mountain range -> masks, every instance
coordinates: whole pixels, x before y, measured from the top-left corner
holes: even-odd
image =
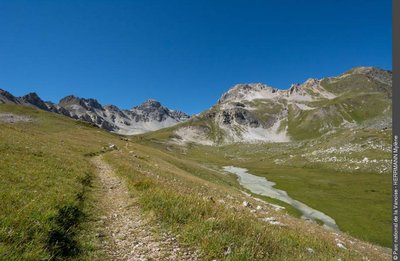
[[[223,94],[216,104],[209,109],[197,115],[190,117],[185,113],[168,109],[155,100],[149,100],[129,110],[122,110],[113,105],[102,106],[96,99],[86,99],[73,96],[67,96],[60,100],[58,104],[43,101],[36,93],[30,93],[21,97],[16,97],[4,90],[0,90],[0,103],[11,103],[32,106],[91,123],[99,127],[115,133],[126,135],[138,134],[169,127],[173,127],[171,140],[178,143],[198,143],[207,145],[242,142],[250,143],[259,142],[284,142],[314,138],[325,134],[334,132],[342,128],[356,128],[360,127],[381,128],[391,127],[392,72],[372,67],[357,67],[335,77],[329,77],[321,79],[309,79],[301,84],[294,84],[286,90],[277,89],[260,83],[250,84],[237,84]]]
[[[4,90],[0,90],[0,103],[17,104],[25,105],[67,116],[78,120],[82,120],[88,122],[106,130],[124,135],[132,135],[152,131],[171,126],[189,119],[189,116],[183,112],[171,110],[163,106],[156,100],[150,99],[138,106],[136,106],[129,110],[120,110],[117,106],[111,105],[102,106],[96,99],[88,99],[77,97],[72,95],[62,98],[58,104],[43,101],[36,93],[30,93],[21,97],[16,97]]]

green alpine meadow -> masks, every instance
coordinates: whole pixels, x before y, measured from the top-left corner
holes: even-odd
[[[121,109],[114,105],[103,105],[95,99],[68,95],[57,103],[44,101],[35,92],[19,97],[0,89],[0,260],[391,260],[391,188],[392,72],[374,67],[356,67],[339,75],[317,79],[312,78],[283,90],[260,83],[236,84],[216,99],[212,107],[194,116],[173,110],[152,99],[130,109]]]

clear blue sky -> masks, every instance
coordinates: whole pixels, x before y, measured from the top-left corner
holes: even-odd
[[[40,1],[0,0],[0,87],[16,95],[22,95],[35,90],[44,100],[56,101],[68,94],[96,98],[103,104],[114,104],[122,108],[130,108],[149,98],[155,98],[170,108],[182,110],[190,114],[200,112],[215,103],[221,94],[237,83],[260,82],[285,90],[293,82],[302,82],[310,77],[334,76],[358,65],[375,66],[391,70],[391,0],[226,0],[192,1],[164,0],[160,1],[144,0],[58,0]]]

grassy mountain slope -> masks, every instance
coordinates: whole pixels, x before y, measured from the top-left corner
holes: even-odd
[[[44,259],[55,258],[64,259],[68,257],[91,259],[98,250],[89,221],[99,214],[92,205],[95,201],[90,183],[96,180],[90,160],[91,156],[103,150],[105,158],[126,182],[132,194],[138,198],[138,203],[151,222],[175,233],[183,243],[201,249],[206,259],[247,260],[289,260],[336,260],[340,258],[347,260],[358,260],[365,256],[377,260],[390,259],[387,250],[365,243],[344,234],[330,232],[313,223],[309,223],[287,215],[285,211],[276,211],[270,206],[243,194],[235,178],[220,171],[220,166],[238,162],[258,174],[265,175],[263,165],[255,165],[256,160],[263,161],[266,156],[265,150],[277,152],[269,157],[288,154],[280,152],[280,148],[248,147],[238,148],[234,146],[217,148],[205,146],[180,146],[168,143],[171,132],[166,130],[125,140],[83,123],[68,118],[22,106],[10,105],[0,105],[0,112],[31,117],[29,122],[0,123],[0,171],[3,181],[1,185],[0,252],[1,259]],[[259,219],[274,216],[286,226],[274,226]],[[116,144],[120,150],[107,152],[102,148],[110,143]],[[249,201],[253,207],[242,207],[243,200]],[[346,249],[337,247],[338,239],[345,244]],[[253,211],[258,204],[262,210]],[[283,172],[275,178],[285,177]],[[329,178],[334,179],[334,175],[330,173]]]
[[[385,246],[391,246],[391,216],[390,211],[391,193],[390,186],[391,182],[390,171],[390,130],[370,129],[356,130],[345,129],[313,140],[284,143],[242,144],[235,144],[219,146],[206,146],[194,144],[178,145],[171,141],[171,128],[143,135],[141,139],[143,143],[166,151],[171,154],[180,154],[181,158],[192,160],[215,169],[220,169],[224,166],[232,165],[249,169],[251,173],[261,176],[265,176],[269,180],[277,183],[276,187],[286,191],[295,198],[318,210],[322,211],[335,219],[340,229],[356,237]]]
[[[46,260],[52,258],[63,258],[76,255],[90,247],[90,243],[85,239],[79,240],[80,236],[79,230],[84,228],[80,222],[84,217],[84,210],[94,170],[88,160],[90,154],[99,151],[110,142],[119,142],[117,137],[92,127],[85,123],[74,121],[62,116],[23,106],[11,105],[0,105],[0,113],[10,113],[29,118],[30,122],[8,123],[0,122],[0,171],[2,180],[0,187],[0,259],[7,260]]]

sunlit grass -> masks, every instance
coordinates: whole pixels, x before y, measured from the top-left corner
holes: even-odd
[[[276,227],[260,221],[257,217],[241,207],[242,189],[233,175],[225,174],[220,171],[223,165],[235,165],[249,168],[252,173],[262,175],[278,183],[277,187],[287,190],[291,196],[319,209],[334,217],[342,227],[346,228],[346,217],[350,227],[355,226],[362,234],[364,227],[350,222],[358,222],[370,226],[369,219],[357,219],[348,208],[353,206],[354,211],[368,210],[372,214],[384,207],[379,200],[385,201],[385,184],[378,175],[365,175],[356,190],[358,202],[351,200],[351,185],[355,182],[356,176],[337,175],[330,169],[325,177],[321,176],[316,169],[302,169],[294,164],[284,169],[264,160],[276,157],[288,157],[287,153],[282,153],[282,148],[271,146],[265,150],[263,146],[235,145],[222,147],[192,146],[182,147],[164,143],[170,136],[169,130],[155,132],[153,138],[150,134],[139,137],[131,137],[132,142],[128,142],[92,126],[57,115],[20,106],[1,105],[0,110],[30,116],[33,122],[9,124],[0,123],[0,172],[2,180],[0,184],[0,259],[16,260],[25,259],[31,260],[62,259],[96,259],[96,243],[91,235],[94,231],[90,224],[90,219],[97,215],[95,194],[91,190],[96,179],[94,169],[90,162],[91,157],[107,151],[104,147],[111,143],[117,144],[120,150],[103,155],[125,181],[147,216],[164,228],[180,235],[180,241],[187,246],[201,249],[205,259],[248,260],[336,260],[340,257],[344,260],[361,259],[360,255],[351,249],[343,250],[338,248],[329,233],[320,228],[286,216],[285,212],[276,214],[290,223],[290,227]],[[362,187],[369,188],[375,182],[382,182],[373,196],[379,195],[374,202],[374,206],[362,205],[373,199],[363,192]],[[366,235],[376,234],[375,238],[365,236],[365,240],[378,241],[387,236],[385,230],[377,231],[372,229]],[[327,180],[326,184],[343,183],[331,189],[331,193],[324,193],[328,187],[312,185],[323,177]],[[308,187],[309,193],[302,194],[301,187]],[[342,211],[336,211],[340,202],[345,206]],[[286,205],[290,214],[299,215]],[[357,236],[357,231],[343,229]],[[311,248],[316,252],[311,255],[306,249]],[[221,199],[227,201],[222,204],[215,202]],[[366,250],[369,256],[375,257],[373,253]],[[379,217],[384,222],[386,215]]]
[[[0,191],[0,259],[13,260],[41,260],[53,258],[61,258],[77,256],[83,251],[88,242],[79,242],[78,238],[82,218],[91,213],[84,213],[84,203],[93,175],[93,169],[84,153],[98,151],[105,145],[114,139],[112,135],[101,132],[83,123],[77,122],[61,116],[21,106],[1,105],[0,111],[30,116],[33,122],[8,124],[0,123],[0,172],[1,176]]]
[[[236,185],[229,186],[224,182],[216,182],[219,176],[213,176],[213,172],[193,163],[189,160],[181,160],[192,167],[182,168],[177,166],[167,153],[143,146],[131,144],[128,149],[135,152],[136,158],[125,152],[116,152],[105,155],[105,159],[112,165],[120,176],[127,182],[132,193],[139,198],[140,205],[149,215],[166,228],[175,232],[186,245],[199,247],[202,251],[205,259],[248,260],[311,260],[332,260],[340,257],[346,260],[361,259],[355,251],[344,251],[338,248],[333,240],[323,232],[316,232],[310,233],[300,227],[294,228],[272,226],[261,221],[240,206],[240,201],[234,208],[230,207],[226,196],[240,197],[241,193],[237,189]],[[307,252],[307,248],[315,249],[315,254],[311,255]],[[220,199],[227,200],[227,203],[220,204],[214,203]],[[152,157],[145,157],[151,153]],[[194,176],[193,172],[198,172]]]

